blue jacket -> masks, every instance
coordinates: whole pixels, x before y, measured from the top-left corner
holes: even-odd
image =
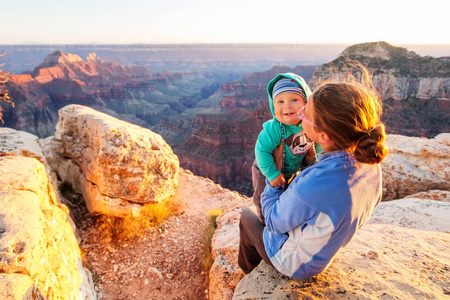
[[[328,268],[339,249],[348,244],[358,230],[369,218],[373,210],[381,202],[382,191],[381,168],[379,164],[374,165],[358,163],[350,153],[342,151],[319,154],[319,162],[301,172],[291,183],[288,189],[284,192],[267,184],[261,197],[262,211],[265,218],[266,227],[263,236],[266,251],[273,264],[281,273],[294,278],[307,278],[318,274]]]

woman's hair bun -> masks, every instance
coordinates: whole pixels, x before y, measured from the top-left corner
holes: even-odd
[[[354,153],[355,157],[359,162],[373,164],[380,163],[384,159],[388,152],[386,145],[384,143],[386,136],[384,125],[381,122],[372,129],[372,130],[362,133],[362,136],[356,144],[355,152]]]

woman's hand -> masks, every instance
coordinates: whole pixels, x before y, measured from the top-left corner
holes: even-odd
[[[284,175],[280,173],[278,176],[269,182],[272,187],[282,187],[284,185],[285,181]]]

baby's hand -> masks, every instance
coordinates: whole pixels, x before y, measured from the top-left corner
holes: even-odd
[[[279,187],[283,186],[284,182],[285,184],[285,179],[283,174],[279,174],[277,177],[270,181],[270,185],[273,187]]]

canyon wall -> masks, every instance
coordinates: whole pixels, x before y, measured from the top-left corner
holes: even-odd
[[[81,104],[134,124],[148,128],[161,135],[168,143],[179,158],[181,167],[188,168],[198,175],[208,177],[224,186],[247,195],[252,195],[251,176],[251,166],[254,160],[254,145],[264,122],[272,118],[268,105],[266,89],[267,84],[277,73],[292,72],[301,75],[313,86],[318,82],[337,74],[329,71],[332,66],[343,69],[340,61],[350,58],[364,62],[373,73],[374,83],[381,96],[384,112],[382,119],[386,125],[387,133],[431,138],[442,132],[450,132],[450,102],[449,98],[450,68],[448,59],[441,58],[423,57],[403,48],[395,47],[383,42],[356,45],[346,48],[336,60],[321,66],[275,67],[267,71],[247,73],[238,80],[229,80],[225,73],[173,72],[153,72],[144,67],[124,66],[103,61],[92,53],[85,62],[79,57],[58,51],[49,56],[42,64],[26,74],[12,76],[7,86],[16,104],[16,108],[6,107],[5,126],[27,131],[42,137],[54,134],[58,109],[67,104]]]
[[[185,116],[182,122],[188,126],[186,136],[174,135],[172,140],[167,124],[159,124],[153,128],[164,136],[173,147],[180,159],[181,165],[192,170],[196,174],[209,177],[218,183],[247,195],[252,196],[251,175],[251,165],[254,159],[254,145],[264,122],[272,118],[267,101],[266,85],[276,74],[289,71],[299,74],[308,80],[311,87],[321,81],[345,75],[346,70],[341,62],[349,58],[360,61],[372,71],[375,88],[379,91],[383,106],[384,113],[381,120],[385,122],[387,133],[431,138],[442,132],[450,132],[450,64],[448,60],[420,56],[403,48],[395,47],[383,42],[354,45],[348,48],[334,61],[315,68],[312,77],[306,68],[298,68],[292,69],[279,67],[265,72],[247,74],[237,81],[229,83],[223,83],[218,91],[207,99],[198,103],[197,110],[186,111],[196,116],[189,119]]]
[[[189,72],[167,72],[155,73],[142,66],[123,66],[113,62],[106,62],[102,60],[93,53],[89,54],[85,62],[76,55],[56,51],[48,56],[44,61],[32,71],[19,75],[10,75],[10,79],[5,85],[15,104],[15,108],[1,104],[5,108],[4,119],[4,126],[33,133],[41,138],[54,135],[57,118],[57,110],[69,104],[78,104],[91,107],[132,123],[147,128],[158,123],[165,116],[176,115],[195,104],[198,100],[208,97],[217,87],[219,83],[216,75],[211,73],[207,77],[195,71]]]
[[[384,114],[382,118],[386,125],[387,133],[415,136],[432,137],[442,132],[450,132],[450,61],[446,58],[434,58],[427,56],[422,57],[413,52],[403,48],[392,46],[384,42],[376,42],[354,45],[346,48],[337,59],[317,68],[309,84],[313,86],[319,82],[344,78],[348,72],[359,78],[358,70],[345,61],[349,59],[361,62],[373,75],[373,84],[383,102]]]

